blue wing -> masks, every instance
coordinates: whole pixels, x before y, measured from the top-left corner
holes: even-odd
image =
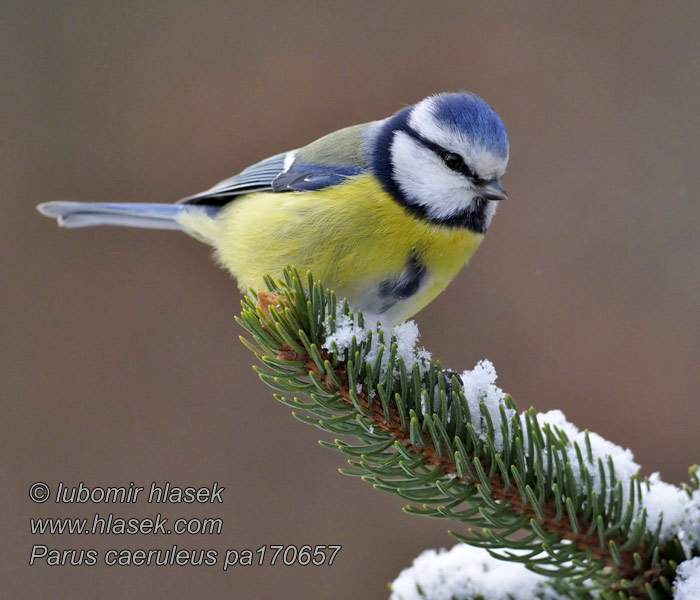
[[[270,157],[247,168],[236,175],[218,183],[211,188],[195,195],[182,199],[180,203],[214,206],[220,206],[228,203],[240,195],[259,191],[284,192],[317,190],[340,183],[348,177],[362,173],[367,168],[363,165],[339,165],[297,161],[295,150]]]
[[[361,166],[339,165],[331,165],[312,163],[294,163],[287,171],[278,175],[272,182],[272,190],[276,192],[317,190],[327,187],[340,184],[348,177],[362,173],[365,169]]]

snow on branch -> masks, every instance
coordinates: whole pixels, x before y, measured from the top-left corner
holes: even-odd
[[[551,587],[549,578],[529,571],[524,565],[504,562],[490,556],[486,551],[463,544],[459,544],[448,550],[426,550],[415,559],[412,566],[403,570],[391,585],[391,600],[469,600],[479,598],[483,600],[501,600],[505,598],[512,600],[567,600],[568,597],[558,593]]]
[[[671,598],[677,566],[700,553],[700,495],[696,471],[692,472],[694,487],[681,488],[662,482],[656,474],[642,483],[632,453],[594,433],[582,432],[559,411],[519,413],[511,397],[496,386],[496,369],[486,359],[461,375],[445,370],[418,344],[419,330],[412,321],[385,332],[380,324],[369,325],[344,302],[337,304],[334,293],[307,277],[306,283],[292,270],[286,270],[284,282],[267,281],[270,291],[246,298],[239,322],[254,339],[243,341],[261,361],[260,378],[280,393],[276,398],[293,409],[295,418],[341,438],[321,444],[348,454],[350,468],[343,471],[408,501],[408,513],[448,519],[458,524],[453,536],[511,564],[501,568],[521,572],[518,562],[533,572],[548,578],[558,593],[567,598],[648,598],[655,600]],[[487,585],[488,576],[473,570],[464,571],[464,581]],[[480,553],[484,573],[492,573],[495,567]],[[460,549],[439,560],[459,562]]]

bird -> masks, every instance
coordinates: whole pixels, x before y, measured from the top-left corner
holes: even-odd
[[[501,183],[508,162],[509,146],[506,130],[498,114],[481,97],[465,91],[436,93],[385,118],[340,129],[297,149],[269,156],[202,192],[171,203],[114,203],[55,201],[39,204],[38,210],[64,227],[111,225],[180,230],[212,247],[215,260],[234,276],[242,293],[265,289],[265,275],[280,278],[286,266],[293,266],[300,272],[309,272],[356,310],[386,326],[394,326],[412,317],[446,288],[480,245],[493,219],[498,203],[508,197]]]

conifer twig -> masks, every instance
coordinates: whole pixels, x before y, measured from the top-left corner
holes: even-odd
[[[661,520],[653,532],[647,527],[645,510],[640,510],[642,491],[638,478],[616,474],[614,460],[596,455],[588,435],[582,448],[555,425],[540,423],[533,408],[519,416],[510,396],[494,407],[469,401],[457,376],[447,382],[439,363],[399,350],[399,340],[378,328],[364,328],[362,314],[354,315],[346,304],[338,306],[332,291],[322,289],[309,275],[305,286],[296,272],[289,269],[282,284],[268,279],[269,291],[245,300],[239,323],[253,336],[254,343],[243,340],[264,365],[258,370],[263,381],[283,394],[275,398],[305,413],[294,412],[294,417],[328,432],[357,438],[356,444],[339,439],[321,444],[351,455],[349,475],[358,475],[379,489],[395,493],[410,501],[409,512],[453,520],[468,526],[468,536],[453,533],[459,540],[485,548],[496,557],[521,562],[535,572],[558,578],[558,588],[567,588],[572,598],[589,595],[593,581],[601,598],[670,598],[675,567],[688,556],[677,540],[659,543]],[[336,344],[340,321],[347,327],[345,344]],[[310,403],[299,399],[300,392],[310,397]]]

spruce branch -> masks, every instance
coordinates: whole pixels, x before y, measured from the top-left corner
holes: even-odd
[[[304,283],[294,269],[286,269],[283,282],[266,281],[269,291],[245,298],[239,322],[253,339],[240,338],[263,364],[256,369],[262,380],[280,393],[274,397],[292,408],[294,418],[344,438],[320,443],[349,455],[350,468],[341,472],[360,477],[378,489],[396,494],[412,503],[404,509],[409,513],[447,519],[466,527],[466,533],[449,532],[457,539],[484,549],[497,558],[522,563],[530,570],[550,577],[571,598],[589,598],[593,592],[603,599],[648,598],[652,600],[671,598],[674,571],[693,549],[684,548],[677,538],[660,542],[662,519],[649,528],[646,511],[641,504],[644,491],[638,477],[616,473],[614,459],[597,454],[587,434],[582,445],[570,439],[565,428],[541,420],[532,408],[519,415],[509,395],[496,407],[466,396],[462,381],[452,372],[449,380],[441,365],[412,348],[408,354],[395,335],[385,333],[380,326],[366,329],[362,313],[353,314],[346,302],[339,305],[332,291],[323,289],[309,274]],[[342,327],[346,338],[342,345],[336,339]],[[690,473],[697,488],[697,470]]]

